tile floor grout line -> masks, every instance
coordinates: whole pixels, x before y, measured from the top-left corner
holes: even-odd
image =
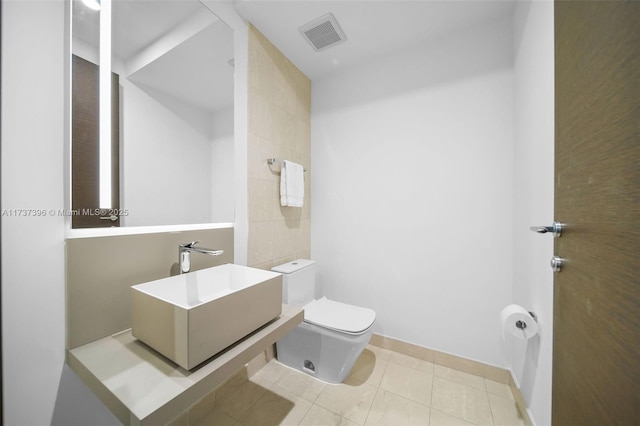
[[[372,403],[367,412],[367,414],[364,421],[363,426],[366,425],[367,422],[369,418],[370,412],[371,414],[371,409],[373,406],[374,402],[375,402],[379,392],[384,392],[383,388],[377,387],[376,392],[373,399]]]
[[[431,378],[431,391],[429,401],[429,406],[430,412],[429,419],[429,423],[431,423],[431,410],[433,410],[433,399],[435,384],[435,366],[434,364],[433,372]]]
[[[429,361],[424,361],[434,365],[434,367],[430,373],[418,368],[419,363],[424,360],[407,355],[401,354],[414,359],[418,361],[415,367],[410,367],[393,361],[393,355],[388,359],[380,383],[378,387],[379,391],[389,394],[409,402],[425,407],[429,409],[429,422],[430,424],[431,404],[433,393],[433,384],[435,375],[435,365]],[[431,381],[430,398],[428,404],[409,398],[408,397],[383,388],[382,385],[384,377],[388,368],[391,363],[395,365],[403,368],[407,368],[414,371],[421,372],[429,373],[431,377]],[[368,414],[367,419],[368,421]],[[375,403],[375,397],[374,400]]]
[[[241,419],[248,413],[249,413],[253,406],[254,406],[268,393],[266,392],[270,392],[270,390],[266,388],[262,388],[266,390],[264,391],[253,403],[249,404],[247,408],[240,417],[238,420],[229,413],[226,413],[238,423],[244,424],[242,420]],[[261,386],[252,382],[255,386],[263,387]]]
[[[459,416],[448,413],[441,410],[435,409],[436,412],[442,413],[446,415],[462,421],[463,422],[474,425],[475,426],[480,426],[476,424]],[[492,424],[494,424],[493,422],[492,420]],[[434,410],[433,408],[430,409]]]
[[[319,404],[313,403],[316,405],[328,411],[341,417],[341,418],[345,418],[344,417],[342,414],[338,413],[327,407],[321,404]],[[327,390],[327,386],[325,386],[325,388],[321,392],[318,397],[318,399],[320,395],[326,388]],[[329,384],[329,386],[333,385],[334,384]],[[356,422],[351,421],[354,423]]]
[[[299,425],[303,422],[307,415],[310,411],[311,409],[314,405],[312,402],[311,405],[310,405],[297,423],[297,425]]]
[[[463,378],[459,381],[436,375],[436,368],[439,364],[428,361],[434,367],[429,371],[423,370],[420,361],[425,361],[408,355],[398,353],[412,359],[418,364],[411,364],[413,367],[399,363],[397,359],[392,361],[395,351],[382,348],[391,355],[388,358],[382,359],[385,355],[379,356],[373,351],[375,356],[373,361],[374,369],[376,364],[380,364],[379,374],[376,386],[373,386],[373,382],[368,381],[372,376],[373,369],[365,380],[361,381],[360,378],[353,383],[362,381],[356,385],[338,384],[332,384],[324,382],[312,376],[293,368],[283,365],[276,361],[277,365],[283,367],[295,376],[304,376],[323,384],[317,394],[311,398],[307,398],[300,394],[305,392],[296,392],[290,391],[287,387],[280,385],[289,377],[288,374],[276,375],[275,380],[268,380],[268,384],[265,386],[252,382],[250,378],[234,392],[226,397],[224,401],[231,399],[233,396],[237,396],[238,390],[250,382],[257,386],[264,387],[266,391],[261,395],[252,403],[247,406],[240,419],[246,419],[249,412],[266,397],[267,392],[270,391],[280,395],[271,388],[280,387],[294,395],[302,401],[309,404],[300,417],[298,424],[302,423],[314,406],[323,409],[332,414],[339,417],[342,421],[347,420],[351,422],[356,423],[331,409],[317,403],[320,399],[321,395],[332,387],[351,386],[358,387],[365,385],[375,388],[375,392],[363,420],[364,424],[373,419],[371,415],[374,404],[378,398],[384,398],[387,392],[395,397],[420,405],[429,409],[428,423],[431,423],[434,412],[445,414],[459,420],[473,424],[470,420],[466,420],[459,415],[436,409],[433,406],[436,388],[435,383],[437,379],[459,386],[481,392],[485,399],[489,405],[490,424],[495,425],[495,410],[491,402],[491,398],[495,397],[497,401],[513,403],[513,399],[498,393],[490,392],[487,383],[488,378],[471,374],[463,371],[448,367],[443,367],[451,370],[457,372],[469,374],[473,376],[482,378],[482,388],[477,387],[469,384]],[[391,390],[386,390],[383,386],[385,377],[390,373],[389,368],[391,363],[397,366],[416,371],[424,372],[428,373],[427,379],[431,380],[429,400],[424,402],[418,401],[396,393]],[[242,425],[242,421],[237,419],[224,410],[220,410],[236,422],[235,426]],[[218,408],[219,401],[216,401],[212,410]],[[384,409],[383,415],[389,410]],[[496,392],[501,389],[495,388]]]
[[[391,361],[391,358],[385,360],[384,368],[380,376],[380,380],[378,382],[376,386],[376,393],[374,396],[372,403],[367,412],[363,425],[366,425],[368,419],[371,412],[371,408],[372,408],[377,396],[380,391],[384,392],[384,389],[382,387],[383,380],[389,365]],[[367,381],[363,382],[364,383]]]
[[[391,361],[389,360],[391,359],[387,359],[385,364],[384,367],[384,368],[380,377],[380,380],[376,386],[379,388],[382,386],[382,383],[385,375],[388,369],[388,367]]]
[[[493,408],[491,402],[489,398],[489,394],[487,391],[487,398],[489,405],[490,412],[492,424],[495,426],[495,422],[493,414]]]

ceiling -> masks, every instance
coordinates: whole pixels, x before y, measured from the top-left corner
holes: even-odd
[[[126,61],[176,26],[181,22],[200,10],[206,10],[196,1],[172,1],[158,0],[154,1],[142,0],[112,0],[112,49],[114,56]],[[90,9],[80,0],[73,0],[73,35],[94,46],[99,46],[99,12]]]
[[[233,78],[234,68],[227,62],[233,58],[233,31],[224,22],[217,20],[153,61],[129,76],[130,80],[160,91],[178,98],[192,105],[209,112],[215,112],[228,107],[233,104]]]
[[[385,55],[421,44],[430,39],[490,20],[512,16],[516,0],[330,0],[235,0],[236,11],[255,26],[312,80],[355,66]],[[184,46],[176,45],[142,67],[138,66],[132,80],[165,91],[169,95],[183,99],[194,105],[212,111],[233,104],[233,93],[229,85],[234,70],[227,63],[233,57],[232,31],[196,0],[113,0],[113,54],[125,62],[132,61],[158,40],[204,13],[212,15],[211,22],[219,22],[210,28],[193,31],[193,40],[185,40]],[[347,41],[317,53],[300,34],[298,28],[327,13],[333,13],[347,36]],[[78,0],[73,0],[73,35],[94,46],[98,44],[98,13],[88,9]],[[215,87],[211,84],[228,85]],[[204,91],[197,87],[208,87]]]
[[[112,56],[124,63],[125,77],[145,88],[151,88],[205,111],[214,112],[233,105],[233,67],[228,63],[233,57],[233,31],[197,0],[112,0]],[[88,8],[79,0],[73,0],[73,36],[97,50],[99,43],[99,13]]]
[[[463,1],[453,0],[436,1],[432,0],[351,0],[331,1],[295,0],[283,1],[261,0],[236,0],[236,9],[243,18],[251,23],[274,44],[308,77],[313,80],[391,53],[400,49],[412,47],[432,38],[487,21],[511,16],[515,6],[515,0],[490,1],[480,0]],[[347,41],[318,52],[314,51],[299,32],[297,28],[328,13],[333,13],[346,35]]]

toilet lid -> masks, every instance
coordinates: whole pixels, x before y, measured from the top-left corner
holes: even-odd
[[[347,333],[360,333],[368,329],[372,325],[375,320],[375,312],[371,309],[360,307],[338,302],[323,297],[320,299],[311,301],[304,306],[304,322],[311,323],[323,327]]]

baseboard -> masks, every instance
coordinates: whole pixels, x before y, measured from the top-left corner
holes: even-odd
[[[430,362],[478,376],[504,384],[509,385],[516,401],[516,405],[526,426],[534,426],[530,418],[528,409],[516,381],[513,379],[513,373],[509,370],[451,354],[424,347],[386,336],[377,334],[373,334],[370,344],[387,349]]]
[[[509,385],[516,401],[516,404],[520,413],[520,414],[524,421],[526,426],[535,426],[531,413],[527,406],[516,379],[514,373],[510,370],[510,378]]]

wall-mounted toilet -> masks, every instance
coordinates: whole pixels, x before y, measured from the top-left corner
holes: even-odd
[[[337,302],[326,298],[315,299],[316,287],[316,263],[311,260],[300,259],[271,268],[272,270],[283,274],[283,303],[304,308],[304,320],[291,332],[276,343],[277,359],[284,364],[307,373],[327,382],[340,383],[347,377],[356,361],[368,343],[373,332],[373,325],[375,321],[375,311],[365,308]]]

